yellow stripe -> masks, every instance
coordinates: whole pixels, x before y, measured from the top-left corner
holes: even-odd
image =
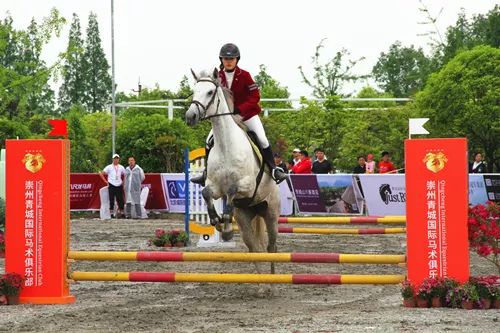
[[[271,261],[276,262],[291,262],[291,253],[244,253],[222,252],[208,252],[203,253],[199,252],[184,252],[183,257],[184,261],[209,261],[232,262],[236,261],[241,262],[267,262]]]
[[[400,283],[405,280],[405,275],[341,275],[341,283],[344,284],[396,284]]]
[[[387,216],[385,217],[377,218],[377,222],[382,223],[406,223],[406,216]]]
[[[393,234],[406,233],[406,228],[386,228],[385,231],[386,234]]]
[[[381,255],[359,254],[339,254],[339,263],[355,263],[378,264],[397,264],[406,262],[406,255]]]
[[[122,252],[100,251],[69,251],[68,255],[68,259],[81,260],[107,261],[135,261],[137,258],[137,252]]]
[[[189,161],[192,161],[198,158],[200,158],[205,156],[205,148],[199,148],[194,150],[193,150],[189,152]]]
[[[217,274],[189,273],[175,273],[175,282],[205,282],[228,283],[292,283],[292,274],[225,274],[221,273]]]
[[[69,278],[76,281],[129,281],[129,272],[74,272],[69,274]]]
[[[322,224],[349,223],[351,219],[350,217],[289,217],[287,220],[288,223],[307,223]]]

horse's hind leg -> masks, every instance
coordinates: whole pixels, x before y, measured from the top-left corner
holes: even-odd
[[[268,238],[267,252],[272,253],[276,253],[277,251],[278,222],[279,217],[280,213],[280,202],[272,202],[277,200],[271,199],[269,203],[268,208],[263,216],[266,226]],[[271,273],[274,274],[275,272],[275,267],[274,263],[271,263]]]

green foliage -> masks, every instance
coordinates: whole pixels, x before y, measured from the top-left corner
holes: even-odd
[[[278,81],[273,78],[267,73],[267,69],[265,65],[261,64],[259,67],[260,69],[259,73],[254,77],[256,83],[259,87],[260,93],[261,98],[289,98],[290,94],[288,91],[287,87],[282,87]],[[265,109],[270,108],[291,108],[292,106],[290,102],[261,102],[261,106]]]
[[[183,158],[183,150],[185,147],[194,148],[200,147],[202,143],[195,142],[191,131],[183,121],[176,119],[169,121],[166,115],[158,114],[145,115],[143,114],[130,114],[122,118],[120,125],[117,132],[117,145],[119,152],[122,156],[135,156],[138,164],[147,172],[182,172],[184,163]]]
[[[500,107],[498,103],[498,96],[500,96],[500,49],[487,46],[479,46],[471,50],[460,53],[453,59],[439,72],[432,75],[423,91],[417,95],[417,105],[421,115],[430,118],[429,130],[432,136],[441,137],[460,137],[465,136],[469,141],[469,147],[473,150],[480,149],[484,151],[489,173],[500,168],[500,116]]]
[[[415,49],[413,46],[407,47],[402,46],[400,42],[396,42],[389,47],[388,53],[382,52],[376,64],[372,69],[372,73],[375,79],[385,91],[396,97],[408,97],[413,95],[423,87],[428,77],[432,70],[432,64],[430,59],[426,57],[421,48]]]
[[[25,139],[30,137],[30,132],[28,128],[22,123],[17,121],[11,120],[4,118],[0,118],[0,147],[5,149],[5,139],[14,139],[18,138],[21,139]]]
[[[489,45],[496,48],[500,47],[500,6],[496,6],[485,15],[474,15],[469,21],[466,17],[465,12],[460,13],[455,25],[447,28],[446,35],[446,42],[438,48],[440,52],[440,60],[442,64],[445,64],[457,55],[461,51],[471,49],[479,45]]]
[[[71,172],[94,172],[98,170],[94,164],[96,158],[93,148],[81,120],[85,113],[85,110],[80,106],[73,106],[66,116],[66,118],[68,125],[68,135],[71,142]]]
[[[82,37],[79,17],[74,13],[69,33],[69,40],[66,52],[64,55],[64,63],[62,67],[62,74],[63,82],[59,91],[59,105],[61,112],[67,112],[73,104],[78,104],[83,105],[85,101],[85,69],[88,68],[87,60],[84,56],[84,43]]]
[[[98,24],[96,15],[91,12],[88,21],[87,33],[83,58],[85,59],[84,66],[85,80],[84,80],[86,95],[84,104],[89,112],[103,111],[110,101],[112,81],[109,72],[110,67],[108,63],[102,47]]]
[[[93,152],[92,154],[96,159],[93,161],[94,169],[99,170],[110,163],[110,153],[112,149],[112,118],[110,113],[104,112],[97,112],[92,114],[86,113],[81,119],[84,130],[87,136],[86,138]],[[120,127],[120,118],[117,118],[117,127]]]
[[[303,66],[299,66],[299,70],[303,80],[303,82],[313,89],[313,95],[318,98],[326,98],[330,96],[341,95],[340,91],[344,83],[356,81],[367,77],[363,75],[357,75],[353,73],[353,68],[361,61],[365,59],[363,57],[355,60],[345,59],[351,54],[345,49],[343,49],[337,53],[333,58],[326,63],[322,64],[320,60],[320,50],[324,47],[323,43],[325,39],[323,39],[317,46],[312,61],[314,73],[312,79],[309,79],[303,70]]]

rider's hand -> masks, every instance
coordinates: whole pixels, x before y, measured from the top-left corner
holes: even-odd
[[[239,109],[236,107],[234,107],[234,109],[233,113],[236,114],[240,114],[241,113]]]

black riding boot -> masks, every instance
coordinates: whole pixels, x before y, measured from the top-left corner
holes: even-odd
[[[287,175],[282,168],[278,167],[276,167],[274,160],[273,154],[270,146],[262,150],[262,152],[264,161],[269,167],[270,168],[272,177],[276,182],[278,184],[287,179],[288,177]]]
[[[192,178],[189,180],[193,183],[201,185],[203,187],[205,187],[205,183],[207,176],[208,158],[211,147],[207,146],[206,148],[205,146],[205,168],[202,174],[202,175]]]

